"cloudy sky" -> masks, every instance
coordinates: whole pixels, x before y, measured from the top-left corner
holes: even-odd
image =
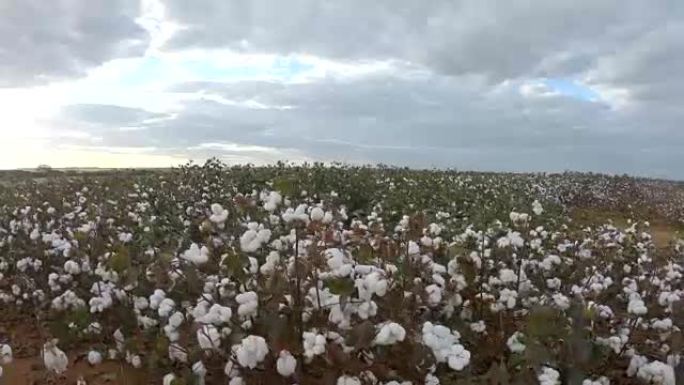
[[[407,0],[0,0],[0,168],[34,167],[43,163],[58,167],[159,167],[217,156],[230,163],[269,163],[277,160],[304,161],[336,161],[499,171],[541,171],[586,170],[684,179],[684,3],[680,0],[504,0]]]

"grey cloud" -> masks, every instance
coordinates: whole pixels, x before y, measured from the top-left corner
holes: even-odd
[[[172,47],[196,46],[225,47],[246,51],[287,53],[307,53],[341,59],[399,59],[419,63],[447,74],[482,73],[496,80],[525,76],[537,71],[583,72],[600,55],[615,52],[615,48],[623,46],[642,34],[665,26],[673,20],[681,19],[683,12],[676,0],[669,0],[657,3],[637,1],[603,0],[511,1],[504,2],[491,0],[469,1],[440,0],[427,2],[400,0],[325,2],[310,0],[275,2],[267,0],[225,2],[210,0],[189,3],[183,0],[166,0],[172,19],[186,26],[170,43]]]
[[[87,69],[115,58],[141,55],[147,47],[148,34],[134,21],[139,14],[139,0],[84,0],[62,1],[2,0],[0,4],[0,87],[14,87],[29,86],[70,77],[83,75]]]
[[[298,156],[320,160],[337,160],[359,163],[384,163],[424,167],[453,167],[465,169],[519,171],[540,170],[561,171],[565,169],[603,171],[684,178],[684,174],[670,165],[684,161],[684,134],[664,127],[656,132],[642,129],[645,123],[658,120],[649,110],[615,111],[605,104],[588,102],[562,96],[527,98],[519,95],[517,82],[494,91],[484,83],[479,85],[456,77],[437,76],[409,79],[385,75],[377,75],[353,81],[339,81],[329,78],[311,83],[286,85],[275,83],[189,83],[176,87],[187,92],[202,92],[228,99],[245,96],[266,106],[290,105],[290,109],[249,108],[241,105],[226,105],[210,99],[189,101],[175,119],[139,124],[146,129],[131,135],[114,129],[102,136],[103,144],[114,146],[148,146],[175,153],[184,152],[193,157],[221,154],[238,158],[245,153],[213,149],[187,150],[205,143],[221,142],[273,148],[274,154],[261,153],[261,158],[274,159]],[[85,118],[95,121],[103,121],[95,113]],[[664,117],[662,127],[670,124]]]

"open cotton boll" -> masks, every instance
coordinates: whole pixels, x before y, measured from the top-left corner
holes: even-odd
[[[539,381],[540,385],[560,385],[560,373],[554,369],[547,367],[543,367],[541,372],[537,377]]]
[[[240,345],[235,350],[238,363],[243,367],[254,369],[259,363],[263,361],[268,352],[268,347],[264,338],[260,336],[250,335],[242,340]]]
[[[326,348],[326,338],[322,335],[315,332],[303,332],[303,340],[304,356],[309,360],[316,356],[324,353]]]
[[[240,238],[240,244],[242,251],[247,252],[254,252],[256,251],[270,240],[271,235],[271,231],[268,229],[260,228],[254,221],[248,225],[248,229]]]
[[[210,208],[212,213],[209,218],[210,221],[217,224],[222,225],[227,219],[229,213],[220,204],[216,203],[213,203]]]
[[[512,336],[508,338],[507,342],[507,346],[510,351],[514,353],[521,353],[526,349],[526,345],[520,340],[525,336],[521,333],[516,331],[516,332],[511,335]]]
[[[311,210],[310,217],[312,221],[314,221],[319,222],[323,220],[325,215],[325,213],[323,209],[319,207],[315,207]]]
[[[582,385],[610,385],[610,381],[607,377],[603,376],[602,376],[595,380],[591,379],[591,378],[583,380]]]
[[[204,385],[207,372],[207,370],[205,366],[202,361],[198,361],[193,364],[191,369],[192,369],[193,374],[197,377],[198,381],[198,385]]]
[[[637,376],[639,378],[650,384],[663,385],[676,385],[676,380],[674,370],[671,366],[659,361],[653,361],[642,366],[638,369]]]
[[[60,374],[66,371],[68,364],[68,359],[66,355],[62,350],[57,347],[58,339],[54,339],[47,342],[43,345],[42,354],[43,361],[45,366],[47,370]]]
[[[198,329],[196,334],[198,343],[203,350],[210,350],[219,349],[221,342],[221,336],[219,332],[215,326],[211,325],[204,325],[202,328]]]
[[[457,331],[453,331],[442,325],[435,325],[428,321],[423,324],[422,331],[422,344],[431,349],[437,363],[447,363],[451,369],[459,371],[469,364],[471,353],[458,343],[460,335]]]
[[[638,293],[631,293],[629,301],[627,311],[632,314],[637,315],[642,315],[647,314],[648,310],[644,302],[641,298]]]
[[[277,372],[284,377],[288,377],[292,375],[295,371],[297,362],[293,355],[289,351],[285,350],[280,350],[279,357],[276,363]]]
[[[268,195],[264,200],[263,208],[268,211],[272,212],[276,210],[278,205],[282,202],[282,197],[279,193],[275,191],[271,191]]]
[[[4,365],[10,364],[13,360],[13,354],[11,346],[7,344],[3,344],[1,345],[0,346],[0,362]]]
[[[236,300],[239,304],[238,309],[238,315],[244,318],[257,315],[258,307],[258,295],[252,291],[242,293],[236,296]]]
[[[70,260],[65,262],[64,267],[64,271],[69,274],[73,275],[77,275],[80,274],[81,270],[80,266],[77,262]]]
[[[380,326],[379,330],[380,329],[373,342],[374,345],[391,345],[403,341],[406,335],[406,331],[399,323],[390,322]]]
[[[176,377],[173,373],[169,373],[165,375],[162,380],[162,385],[172,385]]]
[[[94,366],[100,364],[102,361],[102,355],[100,352],[93,350],[89,351],[87,358],[89,363],[89,364]]]
[[[197,265],[201,265],[209,261],[209,249],[205,246],[199,247],[196,243],[192,243],[187,251],[181,254],[181,258],[191,262]]]
[[[300,221],[308,224],[309,220],[309,216],[306,212],[308,206],[304,204],[300,204],[296,209],[288,208],[284,214],[282,214],[282,219],[287,223],[295,221]]]
[[[532,210],[534,213],[534,214],[538,216],[542,214],[544,210],[541,204],[538,200],[534,200],[532,204]]]
[[[174,310],[175,306],[175,302],[172,299],[168,298],[164,298],[160,303],[158,307],[158,313],[160,317],[165,317],[163,318],[169,317],[170,313]]]
[[[339,377],[336,382],[336,385],[361,385],[361,382],[359,378],[345,375]]]

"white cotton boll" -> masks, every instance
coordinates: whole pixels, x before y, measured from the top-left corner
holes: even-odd
[[[661,320],[657,319],[653,320],[652,323],[652,328],[661,331],[666,331],[670,330],[673,326],[673,322],[670,318],[666,318]]]
[[[311,210],[310,217],[312,221],[322,221],[325,215],[325,213],[323,209],[319,207],[315,207]]]
[[[315,332],[303,332],[303,340],[304,356],[310,361],[314,356],[319,355],[324,353],[326,348],[326,340],[324,336],[320,334],[316,334]]]
[[[223,208],[220,204],[216,203],[215,203],[211,205],[211,211],[212,213],[209,219],[212,222],[221,225],[225,222],[228,216],[228,211]]]
[[[378,345],[391,345],[403,341],[406,335],[406,331],[399,323],[390,322],[380,326],[380,329],[373,342],[373,344]]]
[[[42,350],[42,355],[44,364],[47,370],[60,374],[66,371],[68,364],[68,358],[64,352],[57,347],[58,339],[54,339],[50,341],[45,343]]]
[[[637,293],[632,293],[628,305],[627,311],[632,314],[637,315],[642,315],[647,314],[648,310],[644,302],[641,298]]]
[[[137,355],[133,355],[130,359],[130,363],[134,368],[138,369],[142,367],[142,360],[140,356],[136,354]]]
[[[345,375],[339,377],[336,382],[336,385],[361,385],[361,382],[359,378]]]
[[[420,248],[418,244],[413,241],[409,241],[408,252],[409,255],[416,255],[420,254]]]
[[[13,360],[13,354],[11,346],[7,344],[3,344],[1,345],[0,346],[0,362],[4,365],[10,364]]]
[[[81,270],[79,264],[74,261],[70,260],[65,262],[64,267],[64,271],[69,274],[73,275],[77,275],[80,274]]]
[[[280,375],[284,377],[288,377],[292,375],[295,371],[297,362],[290,352],[286,350],[282,350],[279,354],[279,357],[276,364],[277,371]]]
[[[239,304],[238,309],[238,315],[244,318],[256,316],[258,311],[258,295],[252,291],[242,293],[236,296],[236,300]]]
[[[172,384],[176,378],[176,376],[172,373],[168,373],[163,377],[162,384],[165,385],[172,385]]]
[[[193,364],[191,369],[192,369],[193,374],[198,378],[198,385],[202,385],[205,383],[205,379],[207,372],[207,370],[205,366],[202,361],[198,361]]]
[[[610,381],[607,377],[603,376],[602,376],[595,380],[590,379],[584,379],[581,385],[610,385]]]
[[[499,279],[505,284],[518,282],[517,281],[518,278],[517,275],[513,270],[509,269],[501,269],[499,272]]]
[[[465,349],[462,345],[458,344],[453,344],[448,354],[448,359],[447,363],[450,368],[457,371],[461,371],[469,364],[471,355],[469,351]]]
[[[179,327],[183,322],[185,318],[183,314],[182,313],[177,311],[177,312],[170,316],[168,321],[168,325],[175,329]]]
[[[544,210],[541,204],[538,200],[535,200],[532,204],[532,210],[534,213],[534,214],[538,216],[542,214]]]
[[[264,206],[263,204],[264,209],[270,212],[271,212],[275,211],[277,207],[282,201],[282,197],[279,193],[275,191],[271,191],[264,201]]]
[[[240,238],[240,244],[242,251],[247,252],[254,252],[256,251],[270,240],[271,235],[271,231],[268,229],[258,229],[258,224],[253,222],[248,225],[248,229]]]
[[[629,377],[632,377],[637,374],[637,373],[640,368],[648,363],[648,359],[646,357],[636,354],[635,354],[631,357],[629,365],[626,371],[626,372]]]
[[[652,383],[658,385],[676,385],[676,382],[674,370],[671,366],[659,361],[654,361],[641,366],[638,370],[637,377],[648,383]]]
[[[334,218],[332,212],[328,211],[327,211],[324,216],[323,220],[321,221],[325,224],[329,224],[333,222]]]
[[[238,377],[234,377],[229,381],[229,385],[245,385],[245,383],[242,377],[236,376]]]
[[[175,302],[172,299],[168,298],[164,298],[159,305],[158,309],[158,313],[160,317],[165,317],[163,318],[169,317],[170,313],[174,310],[175,306]]]
[[[538,376],[538,378],[540,385],[560,385],[560,373],[554,369],[547,367],[543,367],[541,372]]]
[[[188,354],[187,353],[183,348],[178,345],[174,343],[173,343],[169,345],[168,352],[169,359],[173,362],[176,362],[187,363],[188,359]]]
[[[519,332],[515,332],[514,334],[509,337],[507,341],[507,345],[510,351],[514,353],[521,353],[526,349],[526,345],[522,343],[521,339],[525,336],[523,334]]]
[[[93,350],[89,351],[89,352],[87,357],[89,364],[95,366],[95,365],[99,365],[102,361],[102,355],[100,352]]]
[[[558,289],[561,287],[562,281],[558,278],[549,278],[551,279],[547,279],[546,282],[547,288],[552,289]]]
[[[433,307],[439,305],[442,299],[442,291],[440,287],[437,285],[433,284],[426,287],[425,290],[427,294],[428,300],[428,305]]]
[[[557,293],[552,296],[555,305],[562,310],[567,310],[570,306],[570,299],[562,294],[558,293]]]
[[[476,322],[470,323],[469,327],[473,332],[481,334],[486,332],[486,325],[484,321],[481,320]]]
[[[242,340],[240,344],[235,351],[236,356],[239,364],[243,367],[254,369],[259,363],[263,361],[268,352],[268,347],[264,338],[260,336],[250,335]]]
[[[181,258],[191,262],[197,265],[201,265],[209,261],[209,249],[205,246],[199,247],[196,243],[192,243],[187,251],[181,254]]]
[[[211,325],[204,325],[202,328],[198,329],[196,334],[198,343],[203,350],[210,350],[219,349],[221,342],[221,337],[219,332],[215,326]]]

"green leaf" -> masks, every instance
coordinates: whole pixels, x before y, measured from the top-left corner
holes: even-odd
[[[327,284],[329,289],[331,293],[339,295],[345,295],[349,296],[349,295],[353,294],[355,289],[354,282],[348,279],[343,278],[339,278],[330,281],[329,280]]]

